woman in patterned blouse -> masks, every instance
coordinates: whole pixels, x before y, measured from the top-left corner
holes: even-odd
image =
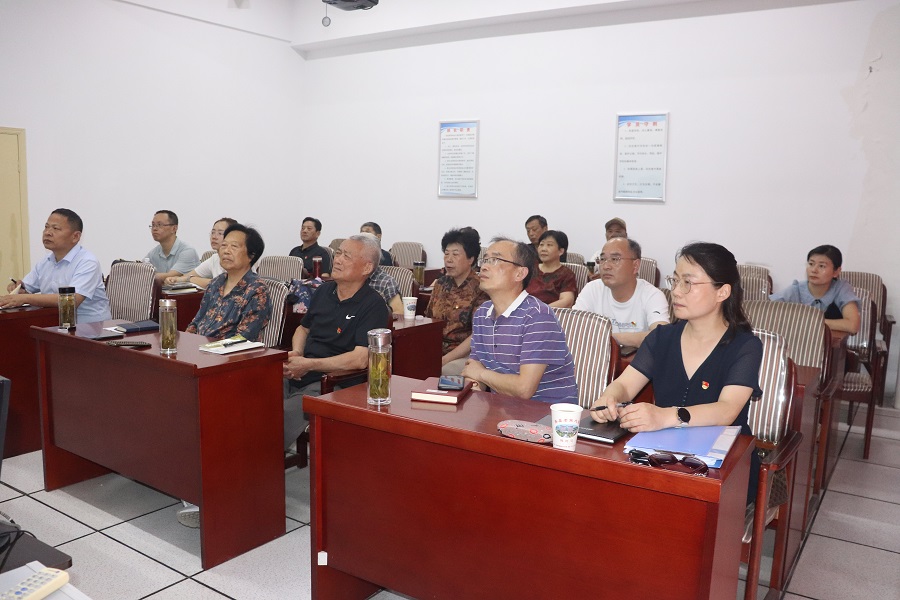
[[[185,331],[211,337],[222,339],[239,334],[248,340],[256,341],[269,319],[271,310],[265,285],[251,268],[262,254],[264,249],[263,239],[257,230],[235,223],[227,228],[219,249],[220,263],[225,272],[212,280],[206,290],[198,313]]]
[[[568,240],[566,234],[560,231],[550,230],[543,233],[539,239],[538,252],[540,262],[527,288],[527,292],[552,307],[571,308],[574,304],[577,291],[577,282],[573,271],[562,265],[561,258],[567,250]]]

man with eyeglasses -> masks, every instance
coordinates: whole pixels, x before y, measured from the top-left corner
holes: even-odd
[[[620,345],[638,347],[652,329],[669,323],[668,301],[660,290],[637,276],[640,264],[641,248],[636,241],[625,238],[613,238],[605,244],[598,259],[599,278],[588,283],[579,294],[573,308],[597,313],[606,317],[612,322],[613,336]]]
[[[574,373],[574,363],[567,346],[565,336],[552,309],[525,291],[535,268],[536,256],[530,245],[504,238],[494,238],[483,259],[479,276],[481,289],[487,293],[490,299],[477,308],[472,323],[471,352],[461,374],[476,383],[476,388],[549,403],[564,402],[576,403],[578,394]]]
[[[178,218],[176,214],[169,210],[161,210],[156,212],[149,227],[154,241],[158,242],[157,246],[150,250],[145,257],[156,269],[155,281],[162,285],[167,277],[177,277],[189,272],[199,265],[200,261],[197,253],[193,248],[177,238]]]
[[[80,244],[83,228],[82,219],[72,210],[61,208],[53,211],[44,226],[42,237],[43,246],[51,252],[36,264],[32,270],[22,280],[14,281],[7,286],[8,295],[0,296],[0,308],[8,308],[30,304],[35,306],[56,307],[58,303],[58,292],[60,287],[75,287],[76,323],[90,323],[111,319],[109,302],[103,281],[101,268],[97,258]],[[14,347],[4,351],[15,352]]]

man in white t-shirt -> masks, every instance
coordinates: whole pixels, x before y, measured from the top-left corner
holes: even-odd
[[[613,326],[613,336],[620,345],[638,347],[653,328],[670,323],[668,303],[662,291],[637,276],[640,264],[641,248],[637,242],[626,238],[613,238],[605,244],[599,256],[598,264],[600,276],[597,280],[589,282],[578,295],[574,309],[598,313],[610,319]]]

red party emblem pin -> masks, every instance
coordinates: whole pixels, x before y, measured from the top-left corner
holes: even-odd
[[[710,385],[707,381],[703,381],[701,386],[703,390],[709,389]]]

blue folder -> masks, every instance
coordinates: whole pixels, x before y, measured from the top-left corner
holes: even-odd
[[[709,467],[719,468],[727,454],[740,432],[740,426],[702,426],[700,427],[678,427],[649,432],[640,432],[630,439],[625,447],[626,453],[632,449],[638,449],[649,453],[658,452],[669,452],[680,456],[691,455],[703,460]]]

